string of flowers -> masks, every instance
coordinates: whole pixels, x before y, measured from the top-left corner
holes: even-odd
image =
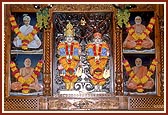
[[[144,33],[138,34],[136,33],[134,29],[134,26],[133,28],[129,22],[126,27],[127,27],[127,29],[128,33],[132,36],[135,41],[137,41],[137,46],[134,48],[139,49],[141,49],[142,48],[140,43],[139,45],[139,41],[140,42],[146,38],[150,33],[150,31],[151,33],[156,20],[155,17],[152,17],[150,20],[149,24],[148,25],[144,31],[142,32]]]
[[[148,70],[147,74],[140,79],[141,78],[137,77],[130,66],[129,62],[127,62],[129,61],[125,59],[124,61],[123,59],[123,64],[125,68],[127,73],[129,76],[130,78],[131,76],[131,78],[138,86],[137,91],[139,92],[143,92],[143,86],[142,88],[143,84],[145,84],[153,74],[155,70],[156,66],[158,62],[157,59],[153,59],[153,60]]]
[[[22,34],[21,31],[20,31],[15,19],[15,18],[12,14],[10,17],[10,21],[12,28],[12,29],[15,33],[22,41],[22,47],[20,47],[24,50],[27,50],[28,49],[28,45],[32,40],[33,42],[34,36],[34,35],[38,33],[39,30],[37,24],[32,28],[34,28],[31,33],[30,33],[27,35]]]
[[[20,74],[18,68],[17,68],[15,63],[13,61],[10,63],[10,67],[12,72],[12,76],[14,76],[22,85],[22,93],[26,94],[29,93],[29,89],[30,91],[29,86],[29,85],[34,82],[37,77],[39,76],[40,72],[41,69],[44,62],[43,60],[39,60],[32,74],[29,78],[25,80],[23,76],[21,75]]]
[[[10,67],[12,72],[12,76],[14,76],[22,85],[25,81],[25,80],[20,74],[18,68],[17,68],[15,63],[13,61],[11,62],[10,63]]]

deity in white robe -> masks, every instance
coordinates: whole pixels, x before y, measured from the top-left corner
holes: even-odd
[[[33,27],[34,26],[30,25],[31,18],[27,15],[23,17],[23,19],[24,25],[19,28],[20,32],[24,35],[26,36],[32,32],[33,31]],[[36,33],[34,36],[34,39],[28,44],[28,48],[39,48],[41,45],[41,41],[39,37],[38,37]],[[21,47],[22,45],[22,40],[17,36],[16,36],[13,41],[14,46],[17,47]]]

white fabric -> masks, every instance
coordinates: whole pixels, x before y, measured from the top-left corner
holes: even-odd
[[[34,40],[28,44],[28,48],[39,48],[41,45],[41,41],[37,35],[36,33],[34,36]],[[27,35],[32,32],[33,28],[33,26],[29,25],[28,26],[24,25],[20,27],[20,30],[22,34],[26,36]],[[17,47],[21,47],[22,45],[22,40],[17,36],[16,35],[17,41],[13,41],[13,44]],[[36,43],[39,42],[39,44]]]

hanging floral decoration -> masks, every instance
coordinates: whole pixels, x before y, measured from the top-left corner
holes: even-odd
[[[122,28],[123,24],[127,25],[127,24],[129,20],[130,14],[129,9],[134,8],[137,6],[133,4],[115,4],[113,5],[118,11],[116,15],[117,20],[117,24],[120,25],[118,26]]]
[[[128,23],[130,15],[130,13],[128,9],[122,9],[124,10],[120,9],[119,9],[116,15],[117,17],[117,23],[122,29],[123,24],[127,25],[126,24]]]
[[[43,60],[39,60],[34,70],[32,75],[27,79],[23,79],[25,78],[21,75],[20,74],[18,68],[16,66],[15,62],[11,62],[10,65],[11,70],[12,72],[12,76],[14,76],[22,85],[22,93],[26,94],[29,93],[29,89],[30,91],[29,86],[29,85],[35,81],[35,77],[36,78],[39,76],[40,72],[41,69],[44,62]]]
[[[49,9],[47,7],[45,8],[40,9],[36,14],[37,22],[38,29],[39,28],[40,29],[44,28],[45,30],[47,28],[49,24],[48,25],[49,13]]]
[[[151,33],[156,20],[155,17],[152,17],[150,20],[149,24],[148,25],[145,30],[144,30],[142,34],[137,34],[134,29],[129,22],[126,27],[127,27],[127,30],[129,33],[137,43],[135,48],[137,49],[141,49],[142,48],[141,44],[137,44],[140,42],[144,40],[150,33],[150,31]]]
[[[20,31],[15,19],[15,18],[12,14],[10,17],[10,21],[12,28],[12,29],[15,33],[22,41],[22,47],[21,47],[23,50],[27,50],[28,49],[28,45],[32,40],[33,42],[34,36],[34,35],[38,33],[39,30],[37,25],[35,25],[33,31],[27,35],[22,34],[21,31]]]
[[[143,83],[144,85],[154,73],[155,71],[156,66],[158,62],[157,59],[153,59],[153,60],[147,72],[147,74],[140,79],[141,78],[137,77],[130,66],[129,62],[127,62],[129,61],[125,59],[124,61],[123,59],[123,64],[125,68],[127,73],[132,80],[137,84],[138,84],[137,92],[138,91],[139,92],[143,92],[144,91],[142,85],[143,87]]]

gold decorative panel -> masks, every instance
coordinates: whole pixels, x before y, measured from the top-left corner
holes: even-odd
[[[76,98],[70,99],[72,98],[67,98],[63,96],[59,96],[59,99],[58,97],[56,98],[49,98],[48,102],[49,108],[49,110],[110,110],[123,109],[122,105],[124,104],[123,102],[125,101],[119,97],[114,97],[116,96],[108,97],[102,95],[102,98],[100,93],[100,95],[96,95],[95,97],[92,95],[84,95],[86,94],[82,95],[82,94],[80,95],[75,95]],[[122,100],[122,104],[120,101]],[[127,103],[126,100],[125,103]],[[80,97],[82,98],[79,98]]]

